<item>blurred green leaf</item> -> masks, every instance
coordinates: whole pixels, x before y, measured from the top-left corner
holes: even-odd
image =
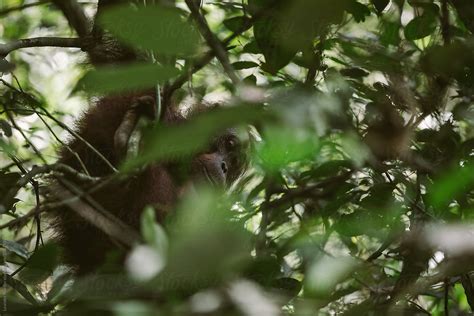
[[[467,191],[474,185],[474,166],[471,162],[466,165],[452,169],[435,181],[428,191],[430,200],[433,205],[438,208],[445,206],[451,201]]]
[[[325,256],[318,260],[317,260],[310,265],[306,275],[306,279],[304,280],[305,292],[309,295],[313,297],[326,298],[333,291],[338,283],[343,281],[346,278],[357,268],[358,264],[356,260],[350,257],[338,257],[334,258]]]
[[[372,3],[379,14],[387,7],[390,2],[390,0],[371,0]]]
[[[114,66],[105,67],[90,71],[78,82],[78,87],[87,91],[94,93],[105,93],[130,91],[153,88],[158,83],[164,82],[177,76],[179,72],[176,68],[172,67],[162,66],[150,64],[136,64],[134,65],[118,67]]]
[[[199,40],[199,36],[191,21],[185,19],[181,11],[175,8],[160,6],[152,6],[133,8],[127,5],[110,8],[100,16],[100,22],[104,27],[126,43],[144,49],[153,50],[161,54],[185,56],[193,54],[196,51]]]
[[[123,169],[128,170],[158,160],[187,156],[205,148],[208,144],[210,138],[227,128],[264,119],[267,115],[260,106],[237,106],[239,107],[220,108],[198,115],[192,119],[178,125],[165,127],[160,125],[145,135],[145,146],[139,157],[134,158],[125,162]]]
[[[156,218],[155,211],[152,207],[146,207],[142,214],[141,221],[141,229],[142,235],[144,239],[148,244],[152,246],[158,251],[161,256],[166,257],[168,250],[168,238],[166,233],[162,227],[158,223]]]
[[[274,280],[272,284],[272,287],[282,292],[282,294],[286,295],[287,297],[292,298],[298,295],[298,294],[301,290],[302,286],[301,282],[295,279],[291,278],[279,278],[275,280]]]
[[[233,68],[237,70],[252,68],[258,67],[259,66],[257,63],[249,61],[240,61],[232,64]]]
[[[228,19],[224,20],[223,24],[230,30],[234,32],[237,32],[242,30],[244,25],[249,22],[249,18],[245,16],[238,16]]]
[[[382,23],[381,21],[380,39],[381,43],[385,45],[392,45],[397,46],[400,42],[401,38],[400,37],[400,24],[397,22],[383,21]]]

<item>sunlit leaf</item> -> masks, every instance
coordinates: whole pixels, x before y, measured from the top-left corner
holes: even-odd
[[[433,33],[437,26],[437,20],[435,16],[431,14],[424,14],[424,15],[416,17],[408,23],[405,27],[404,33],[407,40],[414,40],[423,38]]]

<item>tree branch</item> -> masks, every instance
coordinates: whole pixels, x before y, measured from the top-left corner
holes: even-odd
[[[77,38],[46,37],[38,37],[36,38],[22,39],[3,44],[0,44],[0,58],[5,57],[10,53],[15,50],[23,48],[36,47],[63,47],[82,48],[83,44],[81,40]]]
[[[183,74],[179,77],[172,83],[168,86],[165,87],[163,94],[163,99],[166,100],[170,98],[172,94],[184,84],[188,80],[189,76],[197,72],[207,65],[214,57],[214,51],[210,51],[196,61],[185,71],[183,71]],[[246,19],[239,29],[222,41],[222,45],[226,47],[236,38],[251,27],[253,23],[262,17],[268,9],[274,5],[276,5],[272,3],[268,8],[264,8],[259,11],[250,19]]]
[[[79,36],[80,37],[85,37],[89,35],[91,30],[91,24],[89,18],[85,15],[84,11],[80,5],[76,0],[53,0],[53,3],[61,10],[71,26],[72,26]]]
[[[197,23],[199,30],[211,49],[212,49],[215,55],[222,65],[225,71],[234,84],[239,84],[241,80],[235,72],[231,64],[226,51],[225,47],[210,29],[203,15],[199,12],[199,8],[196,3],[192,0],[185,0],[186,3],[191,12],[191,15]]]
[[[130,248],[141,241],[140,235],[131,227],[112,214],[104,210],[99,209],[90,205],[91,201],[84,201],[80,199],[74,199],[77,195],[81,194],[80,190],[72,185],[63,181],[50,191],[58,198],[67,200],[66,205],[78,215],[88,222],[93,225],[113,239],[119,242],[128,248]]]

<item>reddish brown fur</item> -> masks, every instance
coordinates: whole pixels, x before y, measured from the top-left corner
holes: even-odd
[[[227,185],[236,180],[246,166],[241,147],[232,131],[228,130],[214,141],[213,151],[198,154],[189,162],[189,175],[179,174],[179,161],[150,165],[139,173],[125,180],[114,182],[88,195],[103,208],[133,228],[138,230],[141,213],[146,206],[150,205],[155,207],[158,218],[161,222],[176,202],[183,188],[193,179],[204,178],[215,184]],[[53,211],[54,219],[53,224],[58,235],[58,239],[64,250],[65,262],[73,266],[78,274],[93,272],[105,262],[106,256],[113,247],[112,240],[104,233],[68,208],[64,207]],[[76,129],[79,135],[100,152],[115,167],[119,166],[121,158],[116,152],[114,137],[126,114],[136,102],[139,97],[149,96],[155,99],[153,92],[137,94],[126,94],[104,97],[79,120]],[[83,172],[80,161],[85,165],[91,177],[102,177],[112,174],[111,168],[80,139],[74,138],[69,144],[69,149],[66,147],[61,150],[59,162]],[[181,116],[172,111],[168,108],[163,118],[164,124],[184,120]],[[73,176],[62,179],[74,182]],[[144,115],[152,116],[148,110]],[[90,187],[85,186],[83,190],[87,191]],[[71,152],[76,152],[80,160]]]
[[[159,204],[157,215],[163,219],[165,210],[175,203],[177,196],[177,185],[165,166],[161,165],[155,165],[146,168],[144,171],[128,180],[112,184],[90,195],[105,209],[110,212],[129,225],[138,229],[140,214],[145,206]],[[82,274],[90,272],[104,262],[107,251],[112,249],[112,241],[103,233],[80,217],[68,208],[63,208],[54,211],[55,220],[53,224],[58,235],[58,239],[64,250],[65,261],[77,269],[77,273]],[[120,158],[115,154],[113,146],[114,135],[123,118],[125,113],[138,95],[134,94],[104,97],[97,104],[84,114],[82,118],[78,121],[76,129],[79,135],[102,153],[113,165],[118,166]],[[78,154],[91,176],[100,177],[112,174],[111,170],[104,161],[80,140],[76,138],[70,142],[69,147]],[[59,162],[70,166],[77,170],[82,170],[81,165],[78,160],[67,148],[63,148],[60,153]]]

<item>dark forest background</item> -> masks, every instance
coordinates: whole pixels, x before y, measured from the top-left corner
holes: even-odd
[[[72,313],[81,314],[158,315],[470,315],[474,309],[474,225],[474,160],[474,3],[470,0],[323,0],[161,1],[77,0],[34,1],[4,0],[0,2],[0,172],[1,281],[5,296],[0,307],[5,314]],[[177,208],[175,221],[158,224],[149,208],[143,213],[141,235],[144,241],[132,250],[124,273],[75,279],[61,261],[61,253],[52,240],[47,216],[48,202],[41,194],[47,176],[61,177],[65,171],[56,164],[58,148],[74,135],[74,120],[100,95],[149,87],[161,88],[164,102],[172,94],[185,105],[204,101],[224,103],[220,109],[190,120],[178,130],[170,128],[152,136],[160,141],[144,147],[141,155],[131,158],[117,173],[124,174],[151,162],[194,153],[218,128],[239,125],[250,134],[250,168],[233,189],[224,195],[204,187],[197,196],[187,196]],[[138,63],[111,66],[125,55],[138,52]]]

